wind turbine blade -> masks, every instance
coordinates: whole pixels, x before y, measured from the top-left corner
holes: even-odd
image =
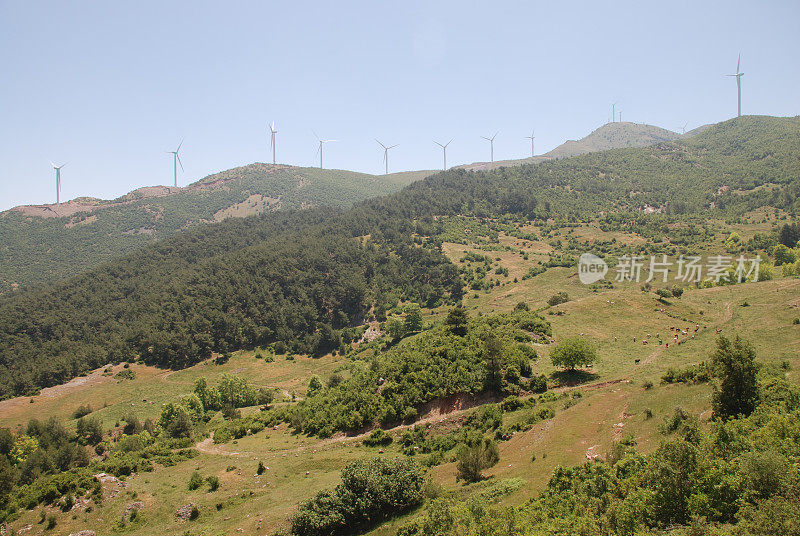
[[[452,139],[448,141],[446,145],[445,143],[445,147],[444,145],[445,148],[454,140]]]
[[[434,140],[433,141],[434,143],[439,146],[443,148],[445,147],[445,146],[438,142]]]
[[[387,150],[398,146],[400,144],[396,144],[394,145],[393,145],[389,147],[386,148]]]
[[[320,141],[321,141],[319,137],[313,129],[312,132],[317,140]]]
[[[185,171],[184,166],[183,168],[182,162],[176,150],[176,154],[175,155],[177,159],[178,163],[179,163],[182,170],[183,171]]]
[[[182,146],[182,143],[185,141],[183,140],[182,140],[179,145],[175,152],[178,153],[180,150]]]
[[[495,137],[499,134],[499,130],[492,136],[491,140],[493,141]]]

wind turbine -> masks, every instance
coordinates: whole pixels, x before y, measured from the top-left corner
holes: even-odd
[[[735,74],[730,74],[726,76],[731,76],[736,78],[737,85],[738,99],[738,113],[737,117],[741,117],[741,77],[745,74],[742,72],[740,72],[740,66],[741,54],[739,54],[737,64],[737,70]]]
[[[434,143],[440,146],[443,150],[443,157],[444,161],[443,166],[443,170],[447,171],[446,154],[446,149],[449,144],[453,141],[453,139],[452,139],[445,144],[442,144],[434,140]]]
[[[183,172],[185,171],[179,156],[179,152],[183,142],[183,139],[175,151],[167,151],[168,153],[173,154],[174,160],[174,186],[177,187],[177,167],[179,163]]]
[[[621,124],[622,120],[621,119],[622,115],[622,111],[620,111],[618,112],[619,116],[619,121]]]
[[[386,146],[378,140],[374,140],[384,149],[385,174],[388,175],[388,151],[393,148],[398,146],[398,144],[393,145],[388,147]]]
[[[325,143],[338,141],[337,140],[331,139],[321,140],[314,132],[314,134],[317,139],[319,143],[318,149],[318,153],[320,158],[320,169],[324,168],[323,167],[323,146]]]
[[[61,174],[61,170],[67,163],[62,164],[59,166],[55,165],[51,160],[51,166],[55,169],[56,173],[56,180],[57,200],[57,204],[60,204],[60,196]]]
[[[269,125],[270,133],[271,131],[270,147],[272,151],[273,160],[273,164],[276,164],[276,139],[277,129],[275,129],[275,125],[274,121]]]
[[[534,137],[534,132],[532,129],[532,132],[530,136],[526,136],[525,139],[530,139],[531,141],[531,157],[533,157],[535,153],[534,150],[534,143],[535,135]]]
[[[686,122],[682,128],[681,127],[682,131],[682,135],[685,135],[686,130],[686,126],[688,125],[688,121],[687,123]]]
[[[613,104],[612,102],[612,107],[611,122],[615,122],[615,116],[616,118],[615,111],[615,107],[618,102],[614,102]]]
[[[490,142],[490,148],[491,162],[493,162],[493,142],[499,131],[497,131],[491,138],[482,136],[482,138]]]

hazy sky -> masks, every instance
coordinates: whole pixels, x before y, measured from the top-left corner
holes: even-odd
[[[315,135],[341,140],[326,147],[325,166],[375,173],[383,172],[382,153],[374,138],[399,146],[390,153],[390,171],[440,167],[441,151],[431,141],[455,138],[448,151],[448,165],[489,159],[489,146],[480,136],[500,131],[495,143],[495,159],[526,157],[531,149],[524,137],[535,127],[538,154],[567,140],[582,137],[608,120],[612,101],[618,101],[623,120],[650,123],[674,130],[727,119],[736,114],[736,81],[723,75],[734,72],[739,51],[742,55],[744,114],[797,115],[800,111],[800,1],[574,2],[492,1],[315,2],[15,1],[0,0],[0,210],[22,203],[54,202],[54,177],[49,161],[69,162],[63,171],[62,200],[87,195],[111,199],[139,186],[172,183],[171,151],[184,137],[182,185],[238,165],[269,160],[267,123],[278,123],[278,162],[299,165],[317,164]]]

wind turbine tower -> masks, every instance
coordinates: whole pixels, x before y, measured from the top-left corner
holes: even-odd
[[[452,139],[445,144],[444,144],[434,141],[434,143],[440,146],[443,150],[443,170],[447,170],[446,152],[447,146],[453,141]]]
[[[490,142],[490,152],[491,162],[493,163],[494,160],[493,155],[493,142],[499,131],[497,131],[491,138],[482,136],[482,138]]]
[[[531,141],[531,156],[532,158],[535,154],[534,149],[534,143],[535,135],[534,137],[534,132],[532,129],[532,132],[530,136],[527,136],[524,138],[532,140]]]
[[[327,140],[320,139],[314,132],[314,134],[317,139],[319,144],[318,147],[318,152],[320,159],[320,164],[319,166],[321,170],[323,167],[323,146],[325,143],[338,141],[337,140],[331,139],[325,139]]]
[[[61,175],[61,169],[67,164],[65,163],[58,166],[51,162],[52,167],[56,170],[56,183],[57,201],[57,205],[60,205],[60,197]]]
[[[613,104],[612,102],[612,107],[611,122],[615,122],[616,115],[615,112],[615,107],[617,103],[618,102],[614,102]]]
[[[276,164],[276,135],[278,131],[275,129],[275,125],[274,120],[269,126],[271,135],[270,142],[270,147],[272,151],[273,160],[273,164]]]
[[[179,152],[183,142],[183,139],[175,151],[167,151],[168,153],[173,154],[174,166],[174,186],[177,187],[177,167],[179,163],[183,172],[185,171],[179,156]]]
[[[741,77],[745,74],[742,72],[740,72],[740,66],[741,54],[739,54],[737,64],[737,70],[735,74],[730,74],[726,76],[731,76],[736,78],[737,85],[738,99],[738,113],[737,117],[741,117]]]
[[[390,146],[386,147],[383,143],[376,139],[376,141],[384,150],[385,175],[388,175],[388,151],[393,148],[398,146],[397,144]]]

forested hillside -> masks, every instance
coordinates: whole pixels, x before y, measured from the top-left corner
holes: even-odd
[[[142,188],[117,199],[108,201],[81,198],[58,205],[24,206],[0,213],[0,294],[22,286],[59,280],[85,271],[113,258],[136,250],[157,240],[205,223],[281,210],[328,206],[344,208],[372,196],[389,194],[431,173],[423,171],[377,176],[347,171],[264,164],[257,163],[211,175],[184,188],[160,187]]]
[[[7,397],[61,382],[104,362],[137,357],[148,363],[180,368],[221,351],[258,345],[279,344],[301,353],[320,354],[336,348],[372,313],[404,299],[428,306],[461,300],[462,284],[456,267],[441,254],[440,246],[447,229],[437,216],[458,214],[479,218],[490,216],[545,222],[549,219],[598,221],[603,225],[647,228],[665,241],[670,228],[698,226],[710,218],[734,218],[761,206],[779,207],[797,214],[800,185],[800,121],[796,118],[745,117],[723,123],[687,140],[585,155],[540,165],[505,168],[489,172],[447,171],[416,183],[392,196],[364,201],[348,211],[315,210],[230,220],[177,236],[69,280],[0,299],[0,396]]]

